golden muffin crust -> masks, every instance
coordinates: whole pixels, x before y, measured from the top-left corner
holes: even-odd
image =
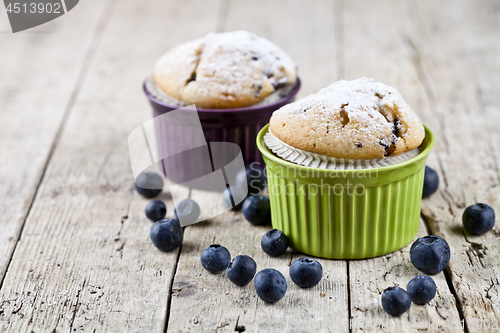
[[[417,148],[423,140],[425,135],[422,123],[397,90],[394,88],[367,78],[360,78],[352,81],[342,80],[332,84],[316,93],[290,104],[284,106],[273,113],[270,122],[270,130],[277,138],[295,148],[336,158],[357,159],[372,159],[398,155],[404,152]]]
[[[246,31],[235,31],[222,33],[212,33],[202,38],[182,44],[170,50],[158,60],[155,66],[153,76],[154,81],[164,92],[180,101],[203,108],[211,108],[215,109],[244,107],[256,104],[277,89],[294,84],[297,78],[296,69],[298,65],[280,48],[266,39]]]

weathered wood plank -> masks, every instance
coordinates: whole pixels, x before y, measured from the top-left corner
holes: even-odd
[[[0,26],[0,44],[2,48],[0,55],[0,116],[0,231],[0,286],[11,258],[43,172],[51,151],[52,146],[68,108],[77,94],[81,83],[85,77],[88,63],[93,53],[93,40],[98,39],[101,30],[98,23],[106,1],[99,1],[94,4],[84,4],[79,6],[77,10],[45,25],[12,35],[6,13],[2,10]]]
[[[267,38],[280,46],[298,63],[298,74],[302,81],[302,86],[297,99],[316,92],[327,85],[339,79],[337,60],[337,55],[339,48],[335,41],[337,29],[336,7],[333,1],[305,1],[297,0],[287,1],[283,0],[268,2],[259,0],[250,2],[238,0],[230,2],[227,22],[223,25],[226,31],[245,29]]]
[[[324,269],[324,277],[320,284],[309,290],[300,289],[289,278],[288,270],[290,262],[305,255],[290,252],[279,258],[270,258],[260,249],[260,238],[270,227],[256,227],[249,224],[240,213],[227,212],[206,222],[186,227],[185,240],[180,257],[174,283],[168,330],[173,332],[190,330],[243,331],[249,332],[264,331],[272,332],[285,331],[348,332],[347,274],[345,261],[320,260]],[[229,5],[226,22],[217,25],[223,30],[248,29],[277,43],[299,63],[299,72],[303,85],[301,96],[314,92],[337,79],[335,34],[334,3],[329,1],[317,2],[292,1],[258,2],[233,1]],[[222,244],[230,250],[233,257],[239,254],[250,255],[255,259],[259,270],[270,267],[277,269],[287,278],[288,290],[284,298],[274,305],[265,304],[255,293],[253,282],[242,288],[233,285],[224,274],[214,275],[204,270],[200,263],[200,255],[204,248],[214,242]],[[219,209],[223,202],[219,196],[201,191],[192,190],[192,198]]]
[[[364,76],[372,77],[398,89],[426,125],[429,121],[432,129],[434,129],[428,102],[423,88],[419,83],[417,71],[403,35],[401,24],[412,13],[407,11],[403,3],[396,1],[371,2],[367,1],[351,1],[344,4],[344,61],[346,78],[353,79]],[[381,294],[385,288],[395,285],[405,288],[410,279],[419,274],[409,260],[409,245],[403,249],[382,257],[359,261],[349,261],[350,290],[352,323],[352,330],[376,331],[382,328],[400,331],[413,331],[417,328],[431,328],[443,331],[462,331],[459,314],[456,307],[454,297],[448,286],[444,274],[433,276],[439,290],[434,300],[426,306],[412,306],[409,312],[397,318],[393,318],[384,312],[380,304]],[[419,230],[419,237],[428,233],[425,227],[422,223]],[[441,143],[437,142],[435,150],[439,149]]]
[[[267,255],[260,249],[260,240],[265,232],[269,230],[269,226],[253,226],[245,220],[241,213],[226,212],[218,217],[187,227],[185,231],[185,237],[174,281],[170,317],[167,330],[174,332],[183,331],[241,331],[250,332],[265,331],[270,332],[291,331],[339,332],[348,331],[347,322],[348,315],[347,306],[347,279],[345,261],[337,261],[318,259],[323,266],[324,274],[322,281],[316,286],[310,289],[301,289],[290,280],[288,271],[292,260],[306,256],[289,250],[282,257],[274,258]],[[212,243],[218,243],[227,247],[233,257],[240,254],[250,255],[256,262],[258,271],[268,267],[279,270],[287,279],[288,290],[283,299],[274,304],[267,304],[260,300],[255,292],[253,281],[245,287],[239,287],[231,283],[225,274],[211,274],[201,266],[200,255],[204,248]],[[214,208],[222,208],[222,198],[210,192],[192,190],[191,198],[197,201],[211,202]]]
[[[142,80],[149,74],[156,59],[169,48],[181,42],[207,33],[215,27],[216,1],[192,2],[138,1],[124,6],[116,5],[112,13],[108,13],[107,27],[80,93],[46,171],[12,260],[0,296],[2,301],[0,331],[152,331],[160,332],[164,329],[169,291],[177,259],[177,252],[162,253],[155,249],[149,239],[150,222],[145,218],[143,211],[147,201],[134,192],[127,146],[127,136],[137,126],[151,117],[150,108],[141,90]],[[169,217],[174,214],[170,202]],[[166,192],[161,198],[170,201]]]
[[[444,236],[453,250],[449,272],[464,314],[469,331],[482,332],[500,321],[500,301],[498,297],[500,268],[498,262],[500,249],[498,222],[493,231],[481,236],[474,236],[463,230],[461,219],[465,207],[477,202],[489,203],[498,213],[500,209],[499,135],[497,129],[500,120],[498,95],[499,51],[499,27],[497,13],[498,4],[491,2],[478,3],[472,1],[452,2],[446,1],[438,3],[426,1],[415,3],[411,8],[415,15],[408,22],[408,32],[420,59],[422,79],[426,81],[426,90],[434,106],[434,111],[440,123],[438,133],[445,141],[446,149],[434,154],[431,163],[438,168],[441,179],[440,189],[432,198],[423,202],[423,214],[429,222],[432,232]]]
[[[240,214],[229,213],[186,228],[186,239],[176,268],[178,253],[161,254],[152,247],[147,236],[150,225],[142,213],[147,201],[137,196],[132,189],[126,144],[126,134],[149,116],[149,108],[140,92],[140,80],[149,73],[156,58],[170,46],[214,30],[248,29],[277,42],[298,61],[304,86],[301,97],[338,79],[368,76],[397,87],[438,138],[428,164],[440,171],[442,185],[438,193],[423,202],[423,212],[432,232],[446,237],[454,252],[448,273],[466,317],[469,331],[483,331],[480,320],[499,320],[498,277],[498,229],[484,236],[472,236],[461,229],[461,214],[466,205],[483,200],[499,211],[500,157],[499,139],[500,53],[498,6],[494,1],[427,2],[298,2],[248,3],[243,1],[175,4],[156,1],[117,7],[82,90],[64,132],[46,172],[0,294],[0,330],[51,330],[160,331],[164,327],[171,285],[172,299],[168,330],[175,332],[181,330],[266,331],[348,331],[349,309],[353,318],[353,330],[361,325],[366,331],[376,323],[398,325],[440,323],[438,328],[453,331],[460,319],[442,273],[435,277],[439,296],[427,307],[413,306],[408,315],[393,320],[383,313],[379,303],[381,290],[392,284],[403,286],[417,273],[408,261],[408,248],[380,258],[348,262],[320,260],[325,270],[324,280],[312,290],[299,290],[288,278],[288,264],[301,255],[289,252],[285,258],[269,258],[260,250],[259,241],[266,228],[251,227]],[[74,52],[83,64],[82,40],[89,45],[92,33],[82,28],[72,49],[65,49],[60,60],[49,50],[33,55],[26,51],[28,42],[46,43],[52,47],[60,46],[62,37],[57,34],[23,35],[23,42],[13,42],[2,34],[0,40],[13,44],[12,52],[1,54],[0,85],[3,118],[0,130],[0,191],[0,226],[16,237],[0,241],[0,253],[11,253],[38,183],[79,72],[70,59]],[[289,290],[283,301],[269,306],[256,297],[252,284],[241,289],[231,284],[224,275],[211,275],[202,269],[198,259],[204,247],[214,242],[225,244],[234,255],[247,253],[255,258],[259,268],[278,268],[288,279]],[[195,190],[191,196],[201,204],[205,214],[220,206],[220,198]],[[50,78],[37,73],[36,57],[47,59],[44,67],[55,68],[55,60],[63,64]],[[17,88],[26,87],[38,97],[25,100]],[[62,20],[85,7],[79,7],[52,24],[66,26]],[[166,200],[172,217],[172,203],[167,192],[160,197]],[[39,88],[49,85],[57,88],[49,93]],[[347,285],[351,287],[350,308],[348,308]],[[0,275],[5,270],[8,260],[0,263]],[[41,105],[42,112],[34,112],[34,105]]]
[[[423,273],[418,271],[412,264],[409,258],[410,243],[409,245],[400,250],[384,256],[367,260],[349,261],[351,306],[351,312],[352,316],[351,327],[353,331],[361,330],[366,331],[395,330],[399,332],[409,332],[420,330],[455,332],[463,332],[461,320],[457,310],[454,297],[450,291],[444,274],[440,273],[432,277],[437,286],[437,293],[434,299],[425,306],[421,306],[413,304],[408,312],[399,317],[393,317],[385,313],[381,305],[381,294],[387,287],[398,286],[406,290],[407,283],[414,277]],[[426,227],[422,221],[419,230],[417,237],[427,235]]]

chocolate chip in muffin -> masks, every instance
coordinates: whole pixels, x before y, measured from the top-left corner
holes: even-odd
[[[368,78],[361,78],[353,81],[339,81],[299,101],[289,104],[274,112],[270,122],[270,129],[276,137],[295,148],[336,158],[357,159],[375,159],[398,155],[416,148],[422,141],[425,135],[422,124],[416,115],[399,93],[393,88]],[[305,106],[312,108],[310,112],[301,112]],[[287,121],[287,128],[280,127],[283,121]],[[314,132],[315,128],[323,131]],[[313,149],[313,141],[317,147]],[[311,137],[306,136],[311,133]]]
[[[386,152],[385,156],[388,156],[392,154],[396,149],[396,139],[392,139],[394,140],[390,143],[392,144],[387,148],[386,147]]]
[[[254,97],[257,98],[259,97],[262,89],[262,84],[258,83],[253,83],[252,85],[252,89],[253,87],[255,91],[254,93]]]
[[[276,82],[273,82],[272,84],[275,90],[282,88],[288,85],[287,79],[285,78],[281,79]]]
[[[379,144],[384,147],[385,151],[385,152],[384,156],[386,157],[393,153],[395,151],[396,147],[396,139],[397,139],[394,135],[393,138],[390,144],[388,144],[382,140],[379,141]]]
[[[302,112],[306,112],[310,109],[308,108],[303,107],[301,108],[296,111],[295,110],[295,114],[304,113]]]
[[[399,119],[397,118],[395,118],[393,124],[392,132],[394,136],[399,137],[400,137],[399,123]]]

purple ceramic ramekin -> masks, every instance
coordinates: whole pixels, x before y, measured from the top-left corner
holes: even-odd
[[[260,166],[264,167],[262,156],[256,145],[256,141],[257,135],[262,127],[268,123],[273,112],[284,105],[293,101],[300,88],[301,84],[299,79],[297,79],[297,84],[290,94],[273,103],[266,105],[227,109],[207,109],[197,108],[198,113],[205,138],[207,143],[214,142],[229,142],[237,144],[240,147],[243,158],[247,166],[254,162],[259,162]],[[175,177],[167,176],[177,182],[185,181],[202,175],[205,171],[189,171],[188,168],[196,168],[186,154],[174,161],[169,162],[169,164],[176,163],[177,174],[180,176],[181,170],[185,174],[181,177]],[[153,116],[156,117],[166,113],[180,108],[181,106],[169,105],[151,95],[146,86],[146,80],[143,85],[143,89],[153,109]],[[162,124],[162,128],[157,130],[156,136],[158,145],[158,149],[163,149],[170,144],[171,138],[168,134],[171,131],[179,131],[179,128],[168,128]],[[197,135],[184,130],[177,138],[177,140],[190,140]]]

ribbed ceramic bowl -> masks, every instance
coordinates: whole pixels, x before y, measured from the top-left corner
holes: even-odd
[[[318,257],[340,259],[358,259],[374,257],[389,253],[404,247],[413,239],[418,231],[425,165],[428,155],[434,144],[434,137],[431,131],[425,126],[425,138],[420,147],[421,151],[416,157],[394,165],[365,170],[325,170],[309,168],[291,163],[275,156],[262,140],[270,125],[266,125],[258,134],[257,145],[263,156],[267,172],[273,228],[281,229],[289,238],[291,247],[302,253]]]
[[[245,164],[249,165],[253,162],[258,162],[262,163],[262,157],[255,144],[256,137],[259,131],[264,125],[268,123],[273,112],[286,104],[292,102],[300,89],[301,83],[297,78],[297,84],[290,94],[273,103],[265,105],[226,109],[207,109],[197,108],[198,113],[205,138],[207,142],[229,142],[236,143],[241,149]],[[143,89],[153,109],[153,116],[155,117],[180,108],[179,106],[169,105],[151,95],[146,86],[146,80],[143,85]],[[164,128],[163,133],[168,133],[172,131],[178,132],[175,140],[191,140],[196,133],[192,133],[188,130],[182,130],[177,125],[170,128]],[[163,141],[168,146],[167,137],[157,137],[159,144]],[[188,166],[191,161],[185,161],[186,163],[179,161],[180,165]],[[173,142],[175,145],[179,142]]]

